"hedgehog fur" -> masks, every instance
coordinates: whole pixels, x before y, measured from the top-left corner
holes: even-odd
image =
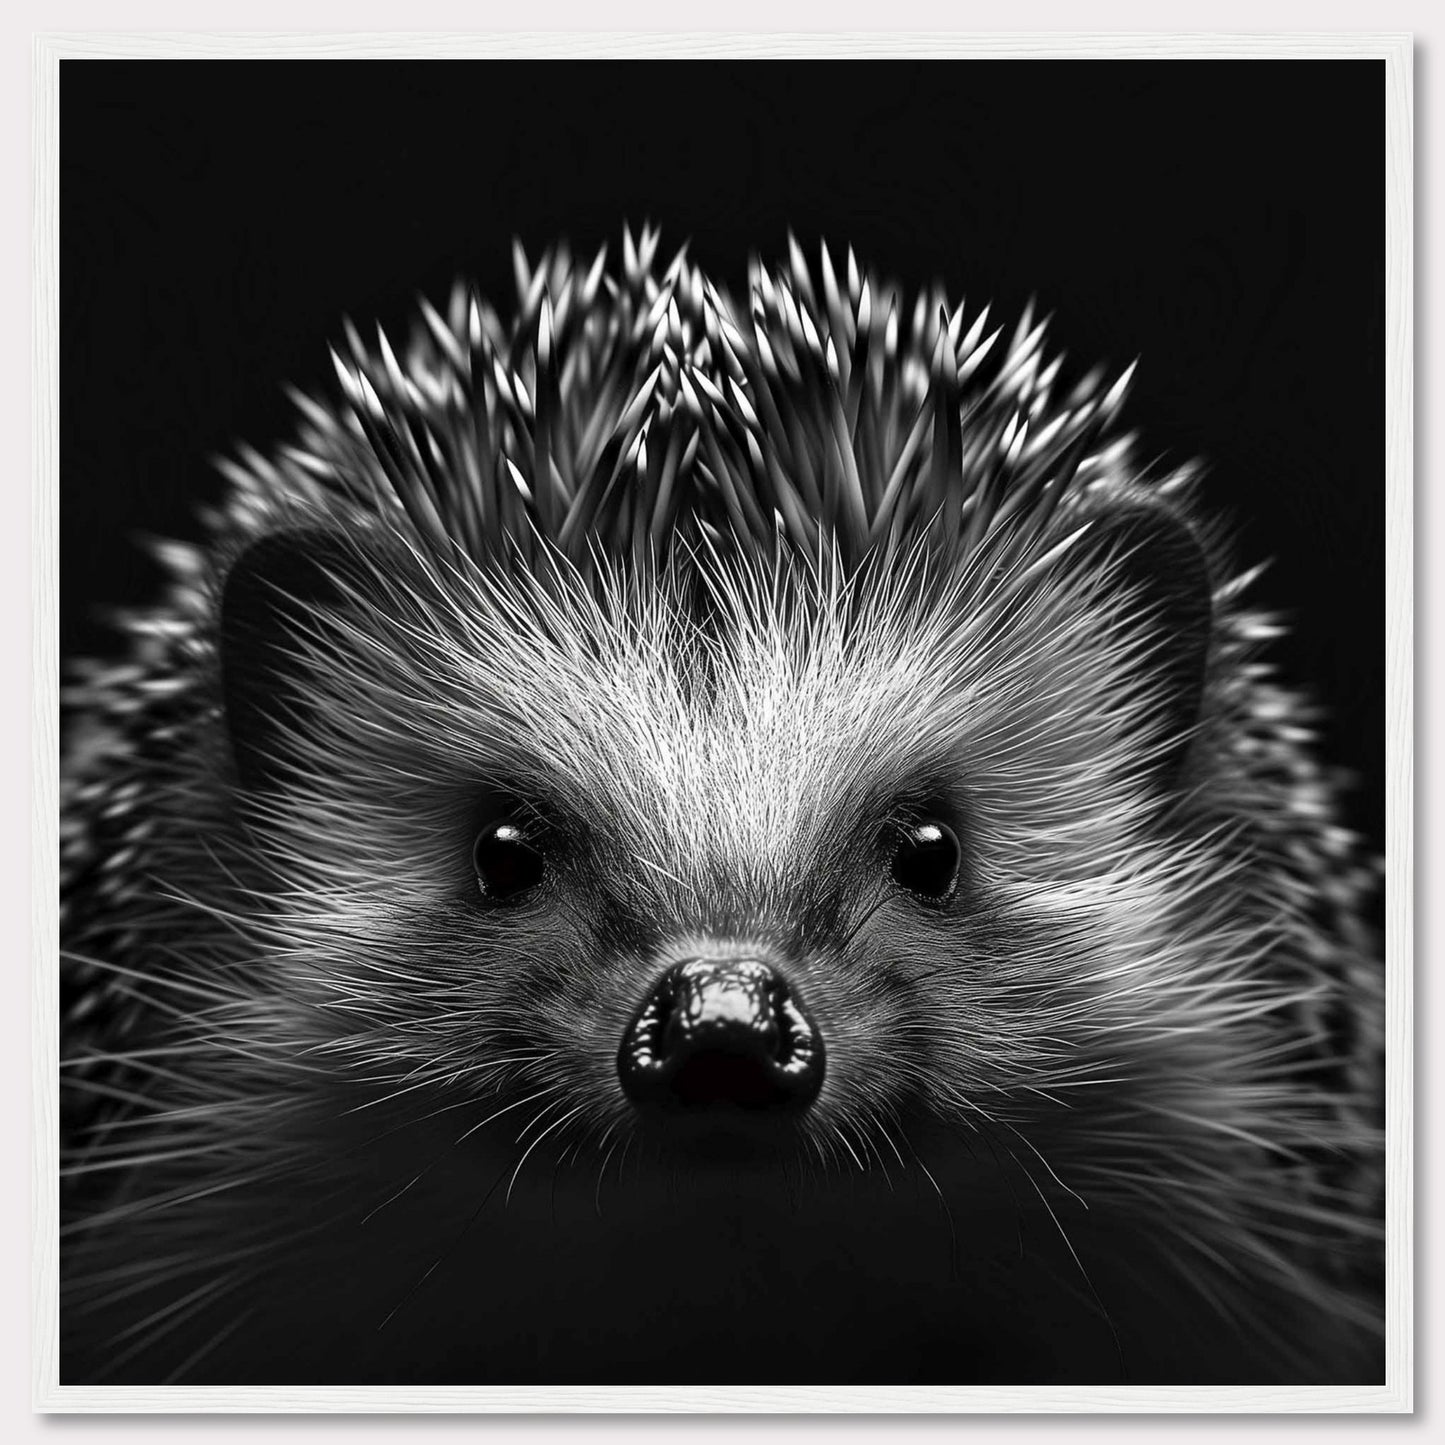
[[[1381,963],[1365,922],[1375,871],[1338,820],[1334,786],[1311,758],[1307,710],[1259,656],[1277,624],[1248,606],[1218,527],[1202,519],[1196,470],[1145,465],[1119,419],[1130,375],[1069,378],[1032,314],[1009,328],[932,290],[913,302],[848,261],[752,268],[742,305],[649,231],[624,237],[621,268],[515,251],[518,309],[509,322],[467,286],[421,314],[405,348],[346,329],[333,399],[302,397],[293,441],[231,459],[207,544],[160,547],[173,581],[158,606],[126,620],[126,656],[79,669],[62,789],[63,1382],[1320,1382],[1381,1376]],[[703,948],[775,958],[827,1046],[817,1098],[767,1142],[678,1145],[642,1122],[618,1083],[618,1046],[659,972]],[[480,898],[472,840],[498,816],[519,821],[546,871],[516,907]],[[918,817],[951,819],[958,881],[927,899],[890,877],[890,841]]]

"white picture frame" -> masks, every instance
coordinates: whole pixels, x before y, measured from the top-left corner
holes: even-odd
[[[214,36],[173,34],[40,35],[34,39],[35,205],[33,552],[41,561],[36,598],[33,1014],[34,1114],[33,1407],[44,1412],[534,1412],[945,1413],[1402,1412],[1412,1409],[1413,1240],[1412,1235],[1412,708],[1413,343],[1412,42],[1407,35],[897,35],[767,36],[716,34]],[[1101,1387],[451,1388],[242,1388],[65,1386],[58,1383],[56,887],[58,658],[56,653],[58,484],[58,162],[60,62],[89,57],[165,57],[183,63],[214,57],[544,57],[818,56],[857,58],[916,55],[1006,59],[1049,57],[1379,59],[1386,77],[1386,439],[1388,730],[1387,768],[1388,1195],[1388,1360],[1386,1384],[1376,1387]]]

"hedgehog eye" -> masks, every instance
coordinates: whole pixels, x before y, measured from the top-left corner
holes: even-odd
[[[501,822],[487,826],[476,838],[473,848],[473,862],[483,897],[493,902],[509,902],[517,900],[540,884],[544,870],[543,853],[529,841],[520,827],[510,822]]]
[[[929,901],[943,902],[951,896],[956,886],[961,860],[961,848],[956,834],[945,824],[935,819],[905,825],[900,834],[891,861],[891,873],[896,883],[905,890]]]

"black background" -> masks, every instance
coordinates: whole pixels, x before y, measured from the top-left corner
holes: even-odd
[[[1053,342],[1084,362],[1142,360],[1129,415],[1149,455],[1208,461],[1210,501],[1234,524],[1241,561],[1275,560],[1255,596],[1286,613],[1294,631],[1273,656],[1325,706],[1325,753],[1359,776],[1350,815],[1379,847],[1383,835],[1384,305],[1384,65],[1368,61],[152,62],[66,60],[61,66],[61,655],[113,649],[103,609],[152,597],[160,573],[132,543],[138,534],[198,536],[192,509],[220,489],[207,459],[242,438],[264,448],[291,429],[281,382],[331,390],[328,350],[343,314],[403,331],[417,291],[440,300],[458,273],[474,277],[505,313],[511,296],[510,237],[518,235],[531,255],[560,235],[584,253],[650,218],[718,279],[740,286],[749,251],[780,260],[791,226],[811,256],[820,236],[912,288],[940,278],[951,293],[1012,315],[1033,295],[1054,318]]]

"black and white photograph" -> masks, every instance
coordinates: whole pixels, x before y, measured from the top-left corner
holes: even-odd
[[[1386,551],[1388,68],[1380,53],[1302,58],[70,58],[59,61],[59,1005],[57,1091],[58,1390],[74,1387],[787,1387],[1373,1387],[1387,1383],[1387,1144]]]

